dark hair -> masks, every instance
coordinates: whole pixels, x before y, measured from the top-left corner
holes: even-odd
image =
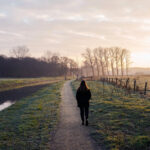
[[[80,84],[79,90],[84,91],[90,90],[89,89],[85,81],[83,79]]]

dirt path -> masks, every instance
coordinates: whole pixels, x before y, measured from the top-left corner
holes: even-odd
[[[75,99],[70,85],[71,81],[67,81],[64,86],[63,90],[62,91],[62,97],[60,123],[57,131],[52,142],[51,149],[52,150],[100,150],[94,143],[90,137],[89,134],[88,127],[84,126],[81,125],[81,122],[79,112],[79,108],[77,108],[77,104]]]

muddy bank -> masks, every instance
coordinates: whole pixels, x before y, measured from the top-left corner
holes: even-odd
[[[51,84],[43,84],[41,85],[37,85],[25,87],[17,89],[10,90],[8,91],[0,92],[0,104],[4,103],[5,101],[9,101],[8,100],[13,102],[21,99],[22,98],[27,97],[25,96],[29,96],[33,93],[41,89],[42,88],[47,86]]]

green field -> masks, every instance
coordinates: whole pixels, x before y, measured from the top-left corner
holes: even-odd
[[[92,94],[92,99],[90,105],[90,116],[89,120],[90,124],[92,130],[91,135],[96,141],[99,144],[105,149],[118,150],[146,150],[150,149],[150,99],[143,99],[137,94],[132,94],[128,95],[126,91],[115,87],[111,85],[105,84],[104,89],[102,83],[97,81],[88,81],[87,83],[91,90]],[[72,83],[74,93],[77,88],[80,82],[76,81]]]
[[[21,79],[17,78],[10,78],[0,79],[0,92],[3,91],[12,90],[10,89],[15,89],[27,86],[31,86],[45,84],[53,83],[57,81],[63,80],[63,77],[45,77],[41,78],[19,78]]]
[[[0,150],[21,150],[25,149],[31,150],[42,149],[46,150],[51,148],[49,143],[52,137],[58,121],[59,115],[59,106],[61,99],[61,97],[60,92],[63,85],[63,81],[58,82],[50,84],[50,85],[38,91],[30,96],[20,100],[10,107],[0,112]]]

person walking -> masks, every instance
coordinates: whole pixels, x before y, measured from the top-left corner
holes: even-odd
[[[78,89],[77,88],[76,96],[77,104],[80,109],[80,113],[82,122],[82,125],[84,125],[85,122],[86,125],[87,126],[88,126],[88,122],[89,106],[89,101],[91,98],[91,94],[90,90],[87,85],[85,81],[83,80],[82,80]],[[86,118],[86,122],[83,121],[85,121],[85,120]]]

